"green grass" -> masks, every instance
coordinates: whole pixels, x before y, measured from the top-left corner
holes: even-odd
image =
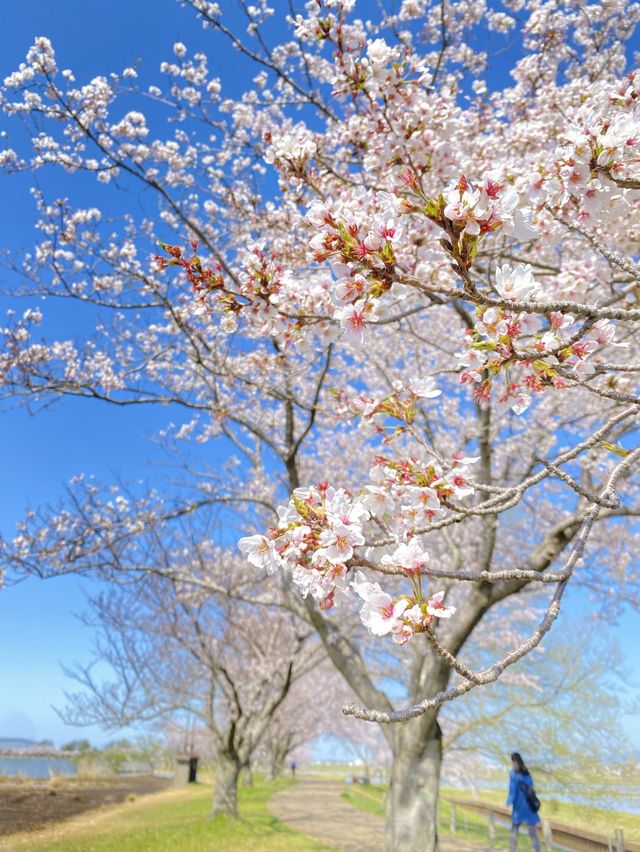
[[[478,813],[457,808],[456,833],[452,833],[450,828],[451,806],[445,801],[441,799],[440,810],[440,821],[439,832],[441,837],[449,839],[458,838],[477,843],[481,846],[486,846],[489,841],[488,826],[487,818]],[[510,840],[510,829],[495,822],[495,840],[491,841],[491,849],[508,849]],[[522,840],[519,846],[527,847]]]
[[[341,796],[353,806],[359,809],[379,816],[384,817],[384,797],[386,793],[386,786],[368,785],[351,785],[342,792]]]
[[[631,840],[640,839],[640,829],[637,815],[584,805],[565,804],[546,800],[541,811],[541,816],[611,836],[614,828],[622,828],[626,837]],[[453,835],[450,829],[451,807],[446,800],[447,797],[472,800],[471,794],[456,790],[443,788],[441,792],[440,819],[439,832],[441,837],[450,839],[454,837],[481,845],[488,843],[488,823],[486,817],[469,810],[457,807],[457,833]],[[350,785],[342,792],[342,798],[361,810],[384,817],[384,799],[387,790],[386,786],[366,785]],[[496,840],[491,844],[494,849],[509,849],[509,830],[496,822]],[[504,805],[505,796],[499,791],[481,791],[477,800],[493,804]]]
[[[43,852],[210,852],[238,852],[245,849],[254,852],[323,852],[330,848],[277,822],[267,811],[267,802],[270,796],[288,786],[288,782],[281,781],[270,784],[258,783],[254,787],[239,789],[240,820],[218,817],[213,820],[207,818],[211,800],[211,786],[202,785],[156,794],[101,812],[88,813],[67,823],[43,829],[31,838],[13,836],[9,849]]]
[[[540,815],[546,818],[607,835],[612,835],[615,828],[622,828],[626,837],[630,840],[640,840],[640,822],[637,815],[627,813],[622,811],[606,809],[590,805],[576,804],[559,802],[550,798],[544,798]],[[502,791],[492,790],[480,790],[478,796],[478,800],[493,804],[504,805],[506,796]],[[472,798],[471,794],[451,789],[442,789],[442,795],[458,798]]]
[[[355,766],[344,763],[327,763],[321,764],[310,764],[305,770],[305,775],[312,776],[325,781],[342,781],[353,776],[360,776],[364,774],[364,770],[362,766]]]
[[[439,835],[443,838],[456,838],[486,846],[488,839],[488,828],[487,819],[470,811],[465,812],[461,809],[457,809],[457,831],[455,835],[450,832],[450,824],[451,808],[447,802],[441,801]],[[342,797],[351,804],[359,809],[384,818],[385,798],[387,790],[386,786],[368,785],[351,785],[342,792]],[[492,844],[494,849],[509,849],[509,831],[496,824],[496,841]]]

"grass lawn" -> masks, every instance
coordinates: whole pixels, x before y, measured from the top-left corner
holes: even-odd
[[[623,828],[626,839],[640,841],[640,820],[637,814],[631,814],[616,810],[610,810],[589,805],[564,803],[551,799],[544,799],[541,793],[542,805],[540,815],[548,819],[555,820],[577,827],[609,835],[613,835],[615,828]],[[506,794],[496,790],[486,791],[480,790],[478,800],[494,804],[504,805]],[[463,793],[453,790],[443,789],[442,794],[458,798],[472,798],[470,794]]]
[[[211,786],[202,784],[155,794],[100,811],[89,812],[66,822],[44,828],[30,835],[22,834],[0,840],[0,850],[31,850],[39,852],[210,852],[239,852],[244,849],[253,852],[328,852],[328,847],[283,825],[268,813],[267,804],[269,797],[287,786],[289,782],[281,780],[272,784],[258,783],[253,787],[239,789],[240,820],[219,817],[214,820],[207,819],[212,793]]]
[[[311,764],[305,770],[305,775],[312,776],[325,781],[342,781],[353,776],[363,776],[364,770],[362,766],[356,766],[345,763],[326,763],[324,764]]]

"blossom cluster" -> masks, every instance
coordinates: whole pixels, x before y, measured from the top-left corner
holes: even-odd
[[[337,280],[332,288],[336,306],[334,314],[348,338],[355,342],[362,342],[366,327],[378,319],[378,302],[383,294],[393,289],[400,274],[397,265],[397,252],[403,233],[402,215],[421,213],[445,232],[446,238],[439,243],[454,260],[453,269],[463,276],[467,273],[483,237],[500,229],[515,241],[525,242],[535,238],[538,234],[531,224],[527,213],[518,207],[519,195],[505,179],[494,173],[489,173],[482,183],[475,186],[463,175],[448,185],[437,198],[429,198],[424,194],[414,173],[408,170],[400,176],[406,191],[375,193],[373,204],[365,205],[362,198],[355,193],[352,207],[342,206],[337,213],[324,201],[313,204],[305,217],[315,230],[309,245],[309,259],[318,263],[329,261]],[[362,213],[367,206],[374,211],[369,217]]]
[[[410,428],[417,415],[417,405],[420,400],[435,399],[443,392],[437,387],[433,377],[421,378],[415,376],[402,381],[394,380],[392,393],[376,397],[361,392],[357,394],[349,393],[346,389],[334,391],[334,412],[339,418],[358,417],[362,431],[372,430],[375,434],[384,435],[383,443],[387,444]],[[387,420],[397,421],[390,425]]]
[[[514,187],[499,172],[490,172],[480,184],[473,184],[463,175],[448,185],[436,200],[427,200],[418,188],[411,173],[405,177],[405,183],[414,189],[414,194],[424,203],[424,212],[458,242],[458,249],[462,249],[466,237],[478,239],[484,235],[502,229],[505,234],[518,242],[526,242],[538,236],[538,232],[531,225],[528,213],[519,208],[520,197]]]
[[[563,388],[567,378],[583,379],[594,373],[589,359],[599,348],[614,344],[615,325],[606,319],[601,319],[587,327],[582,335],[573,315],[554,311],[549,312],[546,327],[543,316],[494,306],[477,308],[476,313],[478,317],[473,329],[464,333],[462,350],[457,353],[461,382],[475,384],[474,398],[482,407],[489,403],[495,378],[502,373],[505,387],[498,397],[498,405],[502,410],[511,409],[517,414],[523,413],[531,403],[532,397],[550,387]],[[528,264],[519,264],[513,268],[506,265],[496,268],[495,285],[498,294],[505,300],[523,301],[543,296]]]
[[[361,343],[367,325],[377,319],[377,300],[392,287],[396,258],[394,249],[403,234],[399,219],[402,209],[401,198],[386,192],[378,192],[375,196],[375,212],[370,218],[363,215],[361,204],[364,199],[356,196],[351,207],[343,205],[336,214],[326,202],[315,202],[305,216],[315,232],[309,244],[308,259],[320,263],[330,260],[333,272],[337,279],[333,287],[335,302],[334,316],[350,340]]]
[[[451,499],[461,499],[473,493],[474,487],[464,468],[476,462],[477,458],[453,457],[445,471],[437,459],[397,458],[378,456],[370,472],[371,481],[356,498],[343,489],[336,489],[326,482],[295,490],[287,506],[278,508],[279,524],[265,535],[254,535],[240,539],[239,546],[250,563],[271,573],[286,568],[304,596],[311,594],[325,611],[334,605],[336,591],[348,596],[351,586],[365,602],[361,612],[362,622],[377,636],[391,632],[395,641],[406,642],[414,632],[423,632],[435,617],[449,617],[455,610],[444,605],[443,594],[423,595],[421,577],[430,557],[420,546],[417,536],[421,528],[452,506]],[[397,544],[395,550],[380,557],[378,570],[412,579],[413,594],[392,597],[376,583],[368,583],[360,571],[354,583],[347,578],[353,567],[364,564],[375,570],[376,566],[368,560],[370,553],[367,535],[381,529],[390,530]]]
[[[594,104],[589,101],[574,115],[571,124],[561,131],[562,143],[556,151],[550,167],[541,168],[531,181],[531,198],[542,204],[546,202],[558,207],[575,207],[581,220],[586,223],[593,222],[603,215],[612,215],[614,203],[628,192],[640,189],[640,74],[632,72],[607,90],[607,95]]]
[[[245,331],[250,329],[255,336],[270,335],[289,341],[296,337],[308,314],[321,308],[327,300],[326,289],[310,281],[306,288],[300,289],[275,253],[266,250],[263,243],[250,245],[236,256],[239,264],[231,276],[219,260],[207,265],[198,254],[198,242],[191,241],[192,254],[188,256],[180,247],[159,243],[165,255],[156,254],[153,259],[160,270],[176,265],[182,269],[196,299],[198,313],[204,314],[217,313],[220,317],[220,325],[226,333],[235,332],[238,326],[238,319],[242,315],[246,322]]]
[[[267,147],[264,159],[266,163],[285,166],[298,171],[302,170],[309,159],[313,157],[317,149],[316,144],[310,132],[301,124],[289,132],[285,132],[276,136],[269,132],[264,136]]]
[[[377,582],[369,582],[360,570],[351,586],[364,603],[360,613],[363,624],[376,636],[383,636],[391,633],[394,642],[401,645],[410,640],[415,633],[423,632],[429,628],[435,618],[449,618],[455,613],[456,607],[444,603],[445,591],[439,591],[426,599],[419,596],[404,595],[396,600],[382,589]]]

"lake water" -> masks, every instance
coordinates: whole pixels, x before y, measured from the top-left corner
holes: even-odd
[[[13,757],[0,755],[0,776],[21,776],[39,778],[47,778],[51,775],[62,775],[73,776],[77,775],[75,763],[67,758],[45,757]]]

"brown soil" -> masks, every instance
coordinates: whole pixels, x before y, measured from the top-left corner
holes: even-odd
[[[158,778],[151,776],[88,778],[56,778],[49,781],[42,779],[0,779],[0,837],[21,831],[37,829],[47,823],[63,820],[74,815],[106,805],[116,804],[137,796],[160,791],[172,785],[172,779]]]

